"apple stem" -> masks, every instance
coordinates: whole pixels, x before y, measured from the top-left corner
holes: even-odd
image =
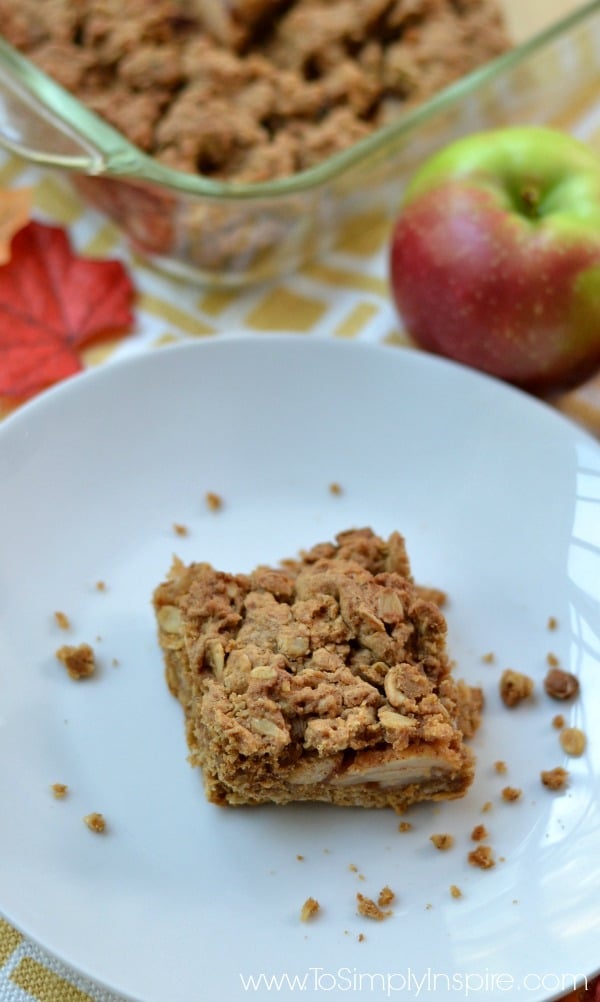
[[[531,218],[536,218],[538,215],[538,210],[540,202],[540,192],[538,187],[533,184],[528,184],[521,189],[521,200],[524,211]]]

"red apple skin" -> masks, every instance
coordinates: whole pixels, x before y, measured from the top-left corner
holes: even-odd
[[[550,211],[545,219],[533,220],[516,211],[506,192],[499,165],[496,178],[468,171],[424,185],[402,210],[395,226],[390,251],[390,287],[407,332],[421,347],[446,356],[537,393],[548,393],[572,386],[594,372],[600,364],[600,230],[586,226],[554,224]]]

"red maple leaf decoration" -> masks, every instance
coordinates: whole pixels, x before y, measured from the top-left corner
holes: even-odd
[[[99,338],[127,332],[133,322],[132,305],[135,291],[124,265],[116,260],[100,260],[76,256],[63,229],[31,221],[13,237],[10,261],[0,268],[0,396],[25,399],[83,368],[78,349]]]

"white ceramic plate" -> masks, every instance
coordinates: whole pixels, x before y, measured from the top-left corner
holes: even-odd
[[[449,997],[504,1000],[508,987],[532,1002],[556,996],[596,969],[600,958],[599,856],[600,852],[600,447],[550,409],[494,381],[425,355],[389,348],[278,336],[257,340],[228,339],[160,351],[75,378],[20,411],[1,426],[2,512],[0,527],[0,908],[8,919],[73,967],[128,997],[149,1002],[298,997],[300,990],[328,998]],[[205,803],[199,775],[187,765],[181,709],[166,690],[150,604],[151,591],[167,572],[173,553],[236,571],[284,558],[347,527],[368,525],[384,535],[397,527],[406,536],[416,578],[448,590],[449,642],[461,676],[484,687],[488,707],[476,742],[477,780],[464,801],[410,812],[411,831],[401,833],[394,813],[311,806],[224,810]],[[75,684],[53,655],[60,644],[86,641],[95,647],[100,669],[92,680]],[[542,692],[549,652],[581,680],[581,698],[559,707]],[[504,667],[520,668],[536,680],[537,697],[511,712],[499,700],[497,682]],[[385,884],[397,893],[392,917],[380,923],[356,915],[356,892],[376,897]],[[586,754],[567,760],[551,722],[557,711],[589,735]],[[492,870],[476,870],[467,861],[473,827],[484,822],[498,863]],[[568,791],[550,794],[540,783],[540,770],[565,764],[571,775]],[[300,907],[309,894],[319,900],[322,912],[312,924],[299,922]],[[94,836],[81,821],[91,810],[105,813],[109,831]],[[436,831],[454,834],[455,848],[441,853],[429,840]],[[208,490],[222,495],[224,508],[212,513],[203,500]],[[519,802],[505,803],[500,792],[507,783],[523,790]],[[66,782],[71,792],[63,802],[50,795],[51,783]],[[54,611],[66,612],[72,625],[68,634],[57,627]],[[507,762],[506,776],[494,772],[495,760]],[[188,526],[188,536],[177,536],[173,523]]]

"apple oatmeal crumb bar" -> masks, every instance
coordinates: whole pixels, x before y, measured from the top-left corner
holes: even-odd
[[[482,693],[453,678],[446,646],[447,623],[432,595],[440,599],[442,593],[418,587],[413,580],[403,537],[395,532],[385,541],[368,528],[348,530],[275,568],[259,566],[250,574],[227,574],[204,562],[187,565],[176,559],[166,580],[156,588],[153,599],[169,689],[183,704],[190,763],[201,768],[208,800],[221,805],[323,801],[345,806],[390,807],[400,812],[416,801],[456,798],[464,795],[474,776],[474,757],[465,744],[479,723]]]

